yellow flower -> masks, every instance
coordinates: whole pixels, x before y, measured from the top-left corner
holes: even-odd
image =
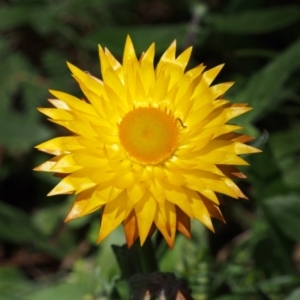
[[[131,39],[127,37],[122,64],[120,64],[108,50],[99,47],[102,81],[68,63],[68,65],[85,96],[84,101],[62,92],[50,91],[57,99],[49,101],[57,108],[39,108],[41,112],[51,118],[51,121],[64,127],[74,134],[70,136],[58,137],[36,146],[40,150],[55,156],[34,170],[53,172],[64,178],[48,195],[76,193],[77,197],[73,206],[66,219],[68,221],[102,208],[101,223],[98,242],[102,240],[123,222],[127,243],[129,248],[139,236],[141,244],[157,229],[162,233],[169,246],[173,247],[176,231],[180,232],[190,239],[190,219],[197,219],[213,231],[211,217],[223,220],[219,207],[218,193],[224,194],[235,198],[246,198],[230,177],[244,177],[234,166],[248,164],[237,155],[259,152],[259,150],[244,144],[252,138],[235,132],[242,127],[226,123],[230,120],[250,110],[247,104],[232,104],[227,100],[222,99],[222,95],[232,86],[232,82],[209,86],[222,68],[222,64],[205,72],[202,64],[186,72],[185,71],[191,52],[191,47],[187,49],[176,58],[176,42],[174,41],[162,56],[156,67],[153,66],[155,51],[154,43],[137,59]]]

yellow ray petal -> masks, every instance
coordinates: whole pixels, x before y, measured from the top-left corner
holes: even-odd
[[[213,151],[208,153],[203,151],[201,155],[201,152],[198,153],[200,160],[201,160],[216,164],[222,164],[241,165],[249,165],[246,161],[234,154],[220,151]]]
[[[67,222],[71,220],[91,213],[101,208],[101,207],[107,202],[102,199],[98,198],[96,194],[95,193],[95,189],[89,189],[91,190],[84,191],[78,195],[70,211],[65,220],[65,222]]]
[[[108,59],[110,64],[117,73],[122,81],[123,78],[123,68],[119,61],[113,56],[109,50],[110,49],[105,48],[105,54]]]
[[[112,99],[108,99],[108,101],[118,101],[120,106],[123,107],[126,105],[126,100],[125,95],[126,97],[126,91],[125,87],[122,82],[118,76],[112,68],[108,68],[103,75],[105,79],[104,86],[108,85],[115,95],[112,96],[117,96]],[[112,95],[112,92],[109,94]],[[111,104],[114,105],[114,103]]]
[[[157,209],[157,205],[156,202],[152,196],[148,193],[136,204],[135,208],[135,212],[139,229],[140,241],[141,246],[143,245],[149,233],[149,231],[153,222],[155,214]]]
[[[99,243],[113,231],[120,223],[124,221],[126,212],[126,193],[124,190],[116,199],[112,201],[105,205],[103,212],[101,221],[100,230],[97,243],[98,242]]]
[[[141,69],[140,76],[142,76],[142,80],[145,90],[147,97],[152,89],[155,81],[155,73],[153,63],[155,51],[155,47],[154,42],[145,53],[142,59],[141,64]]]
[[[224,93],[235,83],[233,82],[226,82],[228,83],[223,83],[215,85],[210,87],[210,91],[214,94],[215,99],[216,99],[221,96],[225,94]]]
[[[69,109],[86,113],[86,114],[95,116],[96,118],[98,115],[97,113],[93,106],[89,104],[84,101],[77,98],[66,93],[54,90],[49,90],[49,92],[60,100],[61,100],[66,104]]]
[[[145,194],[145,186],[142,184],[138,183],[133,185],[129,188],[127,188],[128,200],[131,204],[130,206],[134,206],[135,205],[139,202],[140,202],[143,197]],[[150,198],[150,193],[149,196]]]
[[[136,240],[138,238],[139,234],[138,226],[136,216],[134,211],[134,209],[124,221],[123,223],[124,227],[124,231],[126,236],[126,240],[128,248],[130,248]]]
[[[60,120],[72,120],[74,119],[73,115],[69,112],[65,110],[53,108],[38,108],[39,111],[49,117],[53,119]]]
[[[55,188],[51,190],[48,194],[48,196],[51,196],[61,194],[68,194],[73,193],[77,190],[82,190],[80,191],[86,190],[93,187],[97,184],[88,177],[89,174],[87,170],[79,170],[62,179],[56,186]]]
[[[216,139],[209,142],[202,150],[205,151],[210,152],[214,150],[219,151],[228,152],[234,154],[238,154],[257,153],[262,151],[260,150],[242,143]]]
[[[207,227],[212,231],[214,231],[214,229],[211,220],[210,215],[205,205],[197,193],[197,192],[191,190],[186,188],[185,190],[189,197],[189,200],[192,208],[194,212],[194,217],[204,224]]]
[[[70,107],[63,101],[56,99],[48,99],[48,100],[53,106],[57,108],[66,110],[70,110]]]
[[[92,126],[88,123],[80,121],[67,121],[55,120],[51,120],[52,122],[60,125],[64,127],[74,133],[85,137],[93,139],[97,137],[97,133],[94,131]]]
[[[74,219],[78,218],[82,216],[82,212],[83,210],[86,206],[88,202],[88,200],[84,200],[80,201],[75,201],[72,206],[72,207],[67,216],[65,220],[65,222],[67,222]]]
[[[190,57],[193,47],[190,47],[188,48],[177,57],[176,62],[180,64],[183,70],[185,69],[187,65],[190,58]]]
[[[105,51],[99,44],[98,47],[100,61],[101,73],[103,77],[107,69],[111,69],[110,68],[114,70],[121,81],[124,82],[123,69],[122,65],[119,63],[107,48],[105,48]]]
[[[186,72],[185,75],[191,77],[191,78],[195,78],[199,76],[204,70],[207,67],[203,64],[204,63],[200,64],[194,68],[191,69]]]
[[[166,64],[170,63],[174,63],[175,59],[176,49],[176,40],[174,40],[169,47],[163,54],[156,68],[156,76],[159,76],[159,74],[163,68],[164,68]]]
[[[59,159],[56,163],[56,164],[52,166],[50,171],[52,172],[63,173],[71,173],[76,171],[82,169],[82,166],[76,164],[73,158],[73,155],[65,155]]]
[[[131,39],[129,35],[127,35],[125,45],[123,57],[123,66],[127,67],[126,66],[128,62],[132,62],[136,64],[137,66],[138,62],[137,58],[136,56],[134,47]]]
[[[154,85],[153,90],[152,99],[153,97],[153,102],[159,104],[163,101],[167,93],[169,84],[170,76],[166,76],[165,72],[160,72]]]
[[[166,168],[164,171],[166,175],[166,179],[171,185],[180,186],[185,185],[186,182],[184,176],[181,174],[177,172],[172,172],[172,170]]]
[[[190,221],[190,217],[185,214],[181,209],[176,206],[177,225],[177,230],[190,239],[191,238]]]
[[[165,201],[166,196],[165,195],[164,182],[163,184],[160,180],[154,179],[156,180],[151,180],[151,182],[149,182],[149,184],[148,188],[151,193],[155,199],[156,201],[159,205],[163,205]]]
[[[231,178],[232,177],[243,178],[241,179],[246,178],[245,174],[244,174],[240,171],[234,166],[228,165],[217,165],[218,169],[227,177]]]
[[[222,181],[225,182],[225,183],[235,194],[237,199],[238,198],[248,199],[242,192],[236,184],[229,178],[222,178]]]
[[[233,132],[229,132],[218,136],[218,139],[225,140],[229,140],[238,142],[243,143],[249,142],[250,141],[254,139],[253,137],[245,135],[240,133]]]
[[[206,84],[210,85],[219,73],[224,66],[224,64],[222,64],[220,65],[215,67],[203,73],[203,79],[208,83]]]
[[[194,216],[194,214],[189,202],[187,196],[185,192],[181,187],[177,187],[169,185],[164,187],[166,188],[165,189],[166,199],[170,202],[177,205],[183,212],[191,218],[195,217]]]
[[[51,169],[57,162],[62,156],[61,155],[59,156],[53,157],[53,158],[34,168],[33,170],[37,171],[52,172]]]
[[[84,72],[70,63],[67,63],[74,77],[78,83],[79,83],[82,90],[87,96],[88,99],[91,103],[97,112],[101,115],[102,113],[102,108],[101,106],[100,99],[89,97],[87,91],[88,90],[92,93],[96,94],[100,97],[103,93],[103,83],[100,82],[96,80],[90,75]]]
[[[221,222],[225,223],[225,221],[221,212],[219,206],[213,203],[208,199],[200,195],[200,197],[205,206],[208,211],[210,215],[211,216],[221,221]]]
[[[68,151],[83,149],[84,148],[78,141],[78,137],[70,136],[66,136],[68,137],[61,137],[55,138],[35,146],[35,148],[46,150],[55,150]]]
[[[156,210],[156,213],[154,219],[155,224],[164,237],[167,243],[170,248],[173,248],[175,235],[176,227],[176,213],[174,204],[170,204],[167,200],[164,208],[165,212],[161,211],[161,207],[158,207],[160,208]]]

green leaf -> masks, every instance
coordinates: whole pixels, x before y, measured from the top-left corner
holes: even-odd
[[[55,249],[51,244],[50,246],[48,239],[43,235],[39,229],[35,227],[31,221],[30,217],[26,214],[18,209],[10,205],[0,202],[0,239],[16,244],[31,243],[40,249],[57,257],[60,257],[60,252]],[[9,230],[6,229],[9,228]]]
[[[15,300],[22,299],[21,295],[28,292],[32,289],[32,287],[30,283],[25,277],[20,270],[14,267],[1,266],[0,271],[0,298],[3,300]]]
[[[7,30],[21,25],[27,22],[29,18],[28,14],[28,10],[26,6],[14,6],[16,7],[8,6],[4,6],[0,8],[0,29],[3,30]]]
[[[114,27],[104,28],[101,30],[90,35],[83,39],[82,44],[89,48],[95,49],[95,45],[100,44],[104,47],[106,47],[115,55],[119,58],[122,56],[126,36],[129,34],[133,41],[135,49],[137,54],[140,54],[147,49],[155,41],[156,51],[157,53],[161,53],[166,50],[173,40],[177,40],[179,48],[183,46],[187,29],[187,24],[178,24],[176,25],[147,26],[121,27]]]
[[[284,158],[291,155],[295,154],[296,152],[300,150],[300,138],[299,140],[300,132],[300,128],[296,128],[291,130],[278,132],[274,133],[270,138],[270,143],[275,159],[279,161]]]
[[[288,296],[283,299],[285,300],[299,300],[300,298],[300,288],[295,289],[289,296]]]
[[[276,133],[271,136],[270,141],[271,148],[277,165],[280,169],[283,175],[283,179],[285,183],[288,187],[295,188],[299,189],[300,168],[300,164],[298,158],[298,154],[300,150],[300,142],[299,138],[300,134],[300,128],[293,129]]]
[[[0,145],[5,147],[12,151],[23,151],[28,149],[41,142],[51,138],[53,136],[53,132],[51,129],[40,124],[36,121],[30,120],[25,116],[12,113],[5,113],[3,110],[0,114],[0,128],[2,128],[0,135]]]
[[[98,272],[98,268],[96,267],[88,261],[80,260],[75,261],[73,269],[69,276],[63,280],[57,283],[53,284],[49,286],[42,285],[38,285],[36,289],[31,292],[25,299],[28,300],[40,300],[67,299],[75,299],[90,300],[97,299],[106,300],[108,299],[101,296],[105,293],[105,283],[99,275]]]
[[[127,280],[119,280],[115,282],[116,289],[122,300],[125,300],[130,299],[130,291],[129,286]]]
[[[36,227],[40,229],[46,236],[48,236],[52,235],[54,231],[59,225],[63,223],[62,210],[65,206],[60,205],[57,205],[53,206],[40,209],[33,215],[32,220]]]
[[[300,242],[299,228],[300,228],[300,194],[289,194],[287,195],[279,195],[265,200],[264,204],[270,216],[272,217],[273,221],[281,232],[291,239],[295,241]]]
[[[250,123],[262,117],[268,112],[275,109],[283,99],[276,97],[278,92],[280,91],[287,80],[291,75],[295,71],[300,67],[300,39],[280,54],[262,70],[252,75],[244,89],[234,96],[232,100],[235,102],[247,102],[254,109],[240,118],[243,123]]]
[[[95,264],[100,268],[102,276],[107,280],[111,280],[117,276],[120,273],[115,257],[114,257],[111,245],[113,244],[122,245],[125,243],[125,240],[123,228],[120,226],[112,232],[99,246],[96,258],[95,259]],[[94,244],[97,239],[99,231],[99,221],[92,223],[92,227],[94,227],[97,232],[95,236],[92,240]]]
[[[300,8],[297,6],[286,6],[284,7],[272,8],[253,11],[247,11],[237,14],[237,13],[229,15],[219,14],[211,14],[206,17],[206,22],[216,30],[222,32],[233,34],[258,34],[265,33],[277,30],[288,26],[294,23],[299,20],[300,16]]]

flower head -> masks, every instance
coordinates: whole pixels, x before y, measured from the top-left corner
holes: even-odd
[[[58,173],[63,179],[48,195],[75,193],[77,197],[73,206],[66,219],[68,221],[101,209],[101,223],[98,242],[102,240],[119,225],[123,223],[128,247],[139,237],[141,243],[158,228],[171,248],[174,243],[176,230],[190,238],[190,219],[196,218],[213,231],[211,217],[223,220],[219,207],[219,193],[236,198],[246,198],[231,178],[244,176],[235,166],[248,164],[237,155],[259,152],[259,150],[244,144],[252,138],[235,132],[242,127],[226,123],[230,120],[250,110],[247,104],[233,104],[221,97],[231,87],[232,82],[209,86],[221,69],[222,65],[206,71],[203,64],[184,72],[191,53],[191,47],[176,57],[176,45],[174,41],[163,55],[155,68],[153,64],[155,49],[154,43],[138,60],[131,39],[127,37],[122,64],[117,61],[109,51],[99,46],[102,80],[98,79],[70,64],[67,64],[85,96],[85,100],[81,100],[68,94],[57,91],[50,91],[57,99],[49,100],[56,108],[39,108],[41,112],[51,118],[51,121],[64,127],[72,132],[71,136],[58,137],[36,146],[39,150],[52,154],[53,158],[36,168],[36,170]]]

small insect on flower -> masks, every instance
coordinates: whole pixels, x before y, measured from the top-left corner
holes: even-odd
[[[36,146],[40,150],[55,156],[34,170],[58,173],[63,179],[48,195],[66,194],[75,193],[77,197],[73,206],[66,219],[68,221],[101,209],[101,223],[98,242],[100,242],[123,222],[128,248],[139,237],[141,245],[157,229],[161,232],[169,246],[173,247],[176,231],[180,232],[190,239],[190,220],[195,218],[213,231],[211,217],[224,221],[219,208],[219,193],[236,198],[246,198],[231,178],[244,176],[235,166],[248,164],[239,155],[261,151],[244,143],[252,138],[236,132],[242,127],[226,123],[230,120],[250,110],[245,103],[233,104],[221,97],[234,83],[230,82],[210,86],[224,65],[206,71],[203,64],[185,72],[191,53],[191,47],[176,57],[176,41],[172,43],[154,68],[155,45],[153,44],[137,59],[131,39],[127,36],[122,64],[115,59],[108,49],[99,46],[102,80],[98,79],[68,63],[69,68],[84,94],[86,102],[63,92],[50,90],[57,99],[49,100],[56,108],[39,108],[39,111],[51,118],[53,122],[64,127],[74,134],[70,136],[58,137]]]

